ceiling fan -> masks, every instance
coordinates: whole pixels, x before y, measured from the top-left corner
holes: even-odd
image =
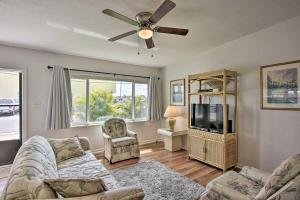
[[[144,39],[148,49],[155,47],[152,37],[154,32],[172,34],[181,35],[186,36],[189,30],[188,29],[184,29],[168,27],[162,27],[158,26],[153,28],[151,26],[155,24],[176,6],[176,4],[170,0],[165,0],[160,6],[153,14],[149,12],[142,12],[138,13],[135,17],[136,20],[131,19],[127,17],[112,10],[108,9],[103,10],[103,13],[133,25],[139,27],[139,29],[130,31],[109,39],[109,41],[113,42],[120,39],[131,35],[137,33],[140,38]]]

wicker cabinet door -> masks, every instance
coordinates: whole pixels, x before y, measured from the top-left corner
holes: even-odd
[[[223,152],[223,144],[221,143],[209,140],[208,141],[207,139],[205,148],[206,156],[206,160],[208,163],[222,168],[224,166],[224,162],[223,157],[224,157]]]
[[[201,160],[205,160],[205,140],[199,137],[193,136],[191,134],[190,139],[190,156],[196,159]]]

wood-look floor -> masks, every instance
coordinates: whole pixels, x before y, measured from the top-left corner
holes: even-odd
[[[138,163],[139,162],[147,160],[155,160],[160,162],[172,169],[189,178],[205,187],[208,182],[222,174],[222,171],[213,167],[195,160],[188,159],[187,151],[183,150],[174,152],[170,152],[164,149],[164,145],[161,141],[160,143],[156,143],[144,145],[143,144],[140,148],[141,155],[140,159],[132,159],[111,164],[102,156],[96,156],[102,163],[107,169],[114,169]]]

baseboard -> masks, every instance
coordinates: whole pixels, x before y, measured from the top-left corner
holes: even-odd
[[[92,149],[91,152],[96,155],[102,155],[103,157],[104,153],[104,148],[100,148],[96,149]]]
[[[152,140],[148,140],[140,141],[140,145],[142,145],[154,143],[164,141],[160,139],[150,139]],[[96,149],[91,149],[91,151],[93,154],[103,156],[104,154],[104,148],[98,148]]]
[[[154,143],[164,141],[160,139],[150,139],[152,140],[148,140],[140,141],[139,144],[142,145]]]

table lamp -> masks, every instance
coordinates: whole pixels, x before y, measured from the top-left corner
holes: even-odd
[[[179,115],[180,114],[175,106],[168,106],[164,114],[164,117],[168,117],[169,129],[172,131],[174,131],[176,121],[175,117],[178,117]]]

